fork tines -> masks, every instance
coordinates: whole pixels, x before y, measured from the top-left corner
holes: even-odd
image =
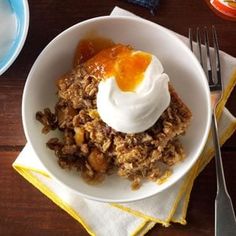
[[[205,26],[201,31],[198,27],[195,32],[196,36],[196,47],[194,47],[194,45],[193,40],[194,42],[193,36],[194,32],[190,27],[189,29],[189,39],[190,47],[193,52],[196,51],[198,52],[199,60],[208,78],[208,81],[210,88],[211,91],[218,90],[222,90],[221,73],[220,63],[219,50],[218,42],[217,37],[216,30],[214,26],[212,26],[212,39],[213,43],[214,51],[211,51],[210,47],[208,30]],[[204,46],[203,47],[202,42],[204,42]]]

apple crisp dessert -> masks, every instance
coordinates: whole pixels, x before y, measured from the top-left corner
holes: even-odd
[[[102,181],[105,176],[115,172],[119,175],[132,181],[132,189],[138,189],[144,179],[161,182],[171,175],[173,165],[179,162],[185,158],[185,154],[182,146],[179,140],[179,136],[184,134],[191,120],[191,112],[177,94],[173,87],[169,82],[170,104],[161,115],[154,125],[142,132],[134,133],[129,133],[119,132],[105,123],[101,118],[97,109],[97,102],[96,98],[98,91],[99,83],[101,79],[93,74],[88,68],[85,61],[79,62],[69,73],[57,80],[58,100],[53,114],[48,108],[36,113],[36,119],[44,125],[42,132],[47,133],[51,130],[58,129],[62,131],[63,139],[53,138],[47,142],[47,147],[54,151],[58,159],[59,165],[63,168],[74,168],[79,171],[84,179],[90,183],[96,183]]]

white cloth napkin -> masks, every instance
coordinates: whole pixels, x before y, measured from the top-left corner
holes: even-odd
[[[90,235],[104,236],[111,235],[115,236],[126,235],[143,235],[157,223],[160,223],[165,226],[169,226],[170,222],[177,222],[182,224],[186,224],[186,215],[188,203],[194,179],[211,159],[214,153],[211,140],[209,139],[198,161],[186,176],[173,186],[163,192],[156,195],[150,198],[132,203],[122,204],[107,204],[85,199],[77,195],[61,185],[52,178],[49,175],[33,151],[28,143],[12,165],[19,173],[44,194],[59,206],[66,211],[83,225]],[[225,90],[223,99],[219,107],[218,114],[219,121],[220,141],[222,144],[232,135],[236,128],[236,120],[224,106],[231,91],[236,82],[236,59],[222,52],[220,53],[222,68],[222,77],[224,80],[224,86]],[[116,6],[110,15],[135,16],[131,13]],[[178,35],[186,44],[187,40],[185,37]]]

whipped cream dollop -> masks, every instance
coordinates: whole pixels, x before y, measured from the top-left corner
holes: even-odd
[[[117,131],[127,133],[137,133],[142,132],[153,126],[170,103],[170,95],[168,87],[169,77],[164,72],[163,66],[156,56],[150,54],[151,60],[147,67],[143,73],[141,82],[137,85],[133,91],[122,91],[118,85],[116,77],[112,76],[105,78],[99,83],[97,97],[97,110],[102,120],[108,125]],[[133,51],[132,54],[145,53],[140,51]]]

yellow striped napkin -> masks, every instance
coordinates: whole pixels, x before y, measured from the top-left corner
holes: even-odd
[[[18,172],[27,180],[37,188],[50,199],[83,225],[90,235],[104,236],[109,235],[117,236],[124,235],[143,235],[157,223],[167,226],[172,222],[177,222],[182,224],[186,224],[186,215],[188,203],[194,180],[197,176],[204,168],[212,158],[214,154],[213,146],[210,138],[209,138],[202,153],[197,162],[185,177],[173,186],[161,193],[147,199],[131,203],[121,204],[107,204],[85,199],[77,195],[55,181],[46,171],[28,143],[13,164],[14,169]],[[236,82],[236,58],[222,52],[220,54],[222,66],[222,76],[225,89],[223,99],[219,107],[217,115],[219,123],[220,143],[223,144],[233,133],[236,129],[236,119],[224,106]],[[120,8],[116,7],[110,15],[134,15]],[[183,41],[187,43],[187,39],[185,37],[178,35]]]

